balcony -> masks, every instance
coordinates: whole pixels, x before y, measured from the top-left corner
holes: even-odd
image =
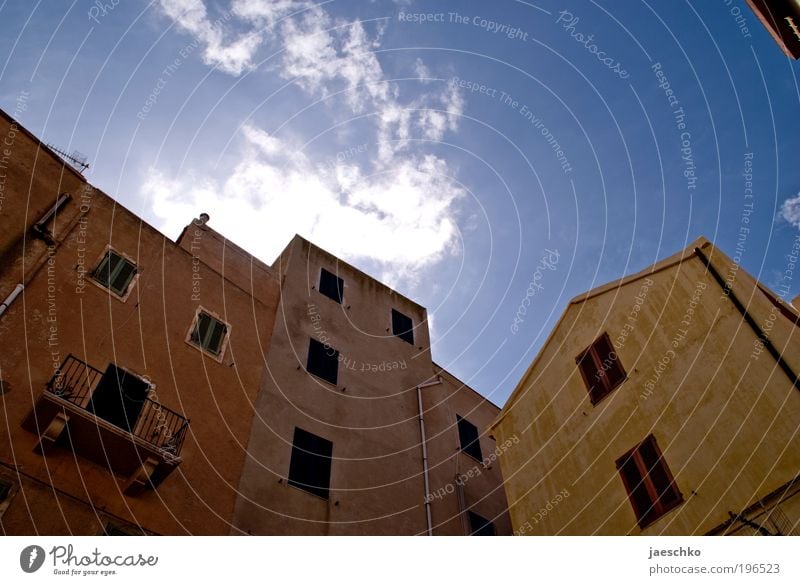
[[[41,437],[35,449],[43,454],[53,447],[63,446],[127,478],[125,494],[136,495],[147,489],[156,487],[181,463],[180,452],[189,423],[188,419],[150,398],[150,383],[111,363],[104,373],[69,354],[48,383],[30,415],[22,426]]]

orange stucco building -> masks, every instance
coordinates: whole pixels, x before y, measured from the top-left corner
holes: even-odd
[[[0,526],[5,534],[504,534],[511,532],[493,439],[481,432],[500,410],[431,361],[425,309],[297,236],[271,267],[209,228],[205,213],[191,223],[174,242],[89,183],[77,171],[4,112],[0,113],[0,257],[0,395],[3,411],[0,433]]]

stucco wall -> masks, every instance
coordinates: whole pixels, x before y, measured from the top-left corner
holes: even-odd
[[[515,531],[532,534],[701,534],[728,519],[728,511],[738,512],[795,476],[800,468],[800,394],[766,351],[754,356],[757,337],[696,256],[691,256],[685,261],[571,305],[531,369],[520,382],[516,396],[495,429],[498,442],[515,432],[522,443],[501,460]],[[684,503],[641,531],[614,462],[651,433],[655,436],[683,496]],[[604,331],[608,332],[629,379],[593,407],[574,359]],[[760,325],[770,319],[773,306],[741,270],[733,288]],[[797,328],[780,314],[770,332],[789,360],[797,367]],[[731,261],[708,245],[705,250],[724,277]],[[627,336],[619,336],[631,324]],[[570,495],[557,497],[565,489]]]

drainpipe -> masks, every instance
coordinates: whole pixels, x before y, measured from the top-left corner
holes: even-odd
[[[738,298],[730,286],[728,286],[720,274],[716,269],[709,259],[700,248],[695,248],[695,252],[724,291],[725,295],[729,298],[756,335],[758,339],[762,342],[768,351],[793,384],[796,390],[800,390],[800,381],[797,376],[768,337],[756,322]]]
[[[77,212],[69,222],[61,240],[55,240],[49,232],[43,227],[62,206],[63,204],[72,198],[69,194],[65,193],[60,196],[56,202],[44,216],[32,226],[33,231],[38,235],[47,243],[48,247],[52,246],[59,247],[60,245],[72,231],[81,217],[85,216],[87,212]],[[32,280],[47,261],[48,257],[46,249],[39,257],[33,265],[32,269],[24,277],[22,282],[18,283],[9,295],[0,305],[0,316],[2,316],[8,308],[24,289],[27,284]]]
[[[424,413],[422,399],[422,389],[442,383],[440,376],[434,381],[429,382],[417,386],[417,393],[419,414],[420,432],[422,449],[425,498],[427,535],[432,537],[432,523],[430,494],[427,447],[424,420]]]
[[[16,285],[16,286],[4,301],[0,305],[0,315],[1,317],[6,310],[17,297],[24,289],[24,284],[20,283]]]

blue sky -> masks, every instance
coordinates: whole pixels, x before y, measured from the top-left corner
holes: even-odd
[[[88,179],[173,238],[200,211],[211,214],[210,225],[270,263],[295,231],[392,285],[430,309],[435,360],[502,405],[572,296],[668,256],[703,234],[733,256],[744,226],[742,265],[773,288],[778,286],[800,224],[797,64],[785,57],[742,1],[397,2],[261,0],[142,0],[47,2],[0,1],[0,106],[48,143],[89,156]],[[800,293],[800,279],[788,282],[787,300]],[[527,290],[531,292],[525,315],[514,321]],[[746,197],[747,180],[752,180],[752,198]]]

